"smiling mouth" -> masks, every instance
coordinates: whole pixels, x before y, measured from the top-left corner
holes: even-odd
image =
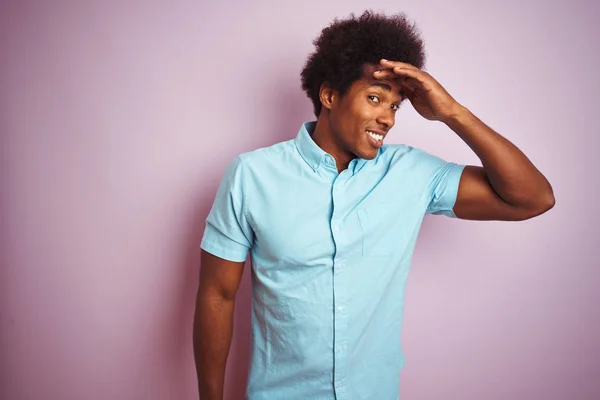
[[[374,132],[367,130],[366,133],[369,138],[368,140],[373,148],[378,149],[382,147],[383,141],[385,135],[378,134]]]
[[[383,140],[384,136],[367,130],[367,134],[372,138],[377,141],[380,142]]]

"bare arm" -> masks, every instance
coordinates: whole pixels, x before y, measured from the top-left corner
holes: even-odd
[[[222,400],[226,364],[232,338],[235,297],[242,277],[244,262],[235,262],[224,260],[201,249],[201,266],[194,321],[193,338],[194,352],[197,372],[200,400]]]
[[[461,178],[457,199],[454,209],[456,215],[463,219],[523,220],[537,216],[552,208],[555,201],[551,185],[545,177],[515,145],[490,128],[464,107],[459,107],[459,111],[451,117],[444,121],[457,135],[463,139],[482,161],[483,167],[467,166]]]
[[[419,114],[429,120],[442,121],[456,133],[476,154],[481,160],[483,167],[473,166],[466,166],[461,176],[456,203],[454,209],[456,216],[463,219],[484,220],[522,220],[534,217],[551,209],[555,203],[552,187],[546,178],[516,146],[486,125],[467,109],[456,101],[430,74],[410,64],[397,61],[381,60],[382,70],[374,73],[374,78],[379,79],[389,78],[399,79],[402,91]]]

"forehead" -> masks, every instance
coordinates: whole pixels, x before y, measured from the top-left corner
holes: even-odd
[[[352,85],[358,90],[381,89],[385,92],[389,91],[391,88],[391,93],[396,94],[401,94],[401,86],[397,80],[385,79],[378,79],[374,78],[373,73],[378,70],[382,69],[381,65],[371,64],[364,64],[362,76]]]

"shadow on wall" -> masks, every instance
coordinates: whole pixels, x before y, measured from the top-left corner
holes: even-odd
[[[300,127],[303,122],[316,119],[312,111],[312,104],[301,89],[299,73],[280,67],[278,71],[274,71],[270,76],[268,88],[261,87],[266,97],[258,99],[259,116],[256,120],[261,122],[262,127],[257,127],[256,132],[264,132],[264,136],[256,139],[257,147],[266,146],[295,138]],[[213,203],[221,176],[219,176],[208,189],[196,194],[196,201],[190,202],[197,207],[190,212],[188,238],[181,260],[180,274],[182,293],[181,304],[177,304],[177,308],[172,315],[176,316],[172,326],[178,331],[176,337],[180,338],[182,344],[178,348],[180,357],[176,365],[182,366],[189,362],[190,353],[182,354],[182,350],[193,353],[190,340],[192,330],[200,260],[200,243],[203,235],[206,219]],[[248,375],[250,352],[251,314],[251,263],[248,257],[236,299],[236,305],[234,317],[234,332],[227,364],[225,384],[225,400],[238,400],[244,398]],[[194,383],[196,385],[195,366],[193,365]],[[270,62],[265,65],[276,65]]]

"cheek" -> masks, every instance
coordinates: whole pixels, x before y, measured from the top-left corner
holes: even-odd
[[[370,124],[368,122],[374,120],[376,117],[376,108],[369,104],[365,101],[357,101],[353,106],[352,111],[355,121],[363,125],[363,127]]]

